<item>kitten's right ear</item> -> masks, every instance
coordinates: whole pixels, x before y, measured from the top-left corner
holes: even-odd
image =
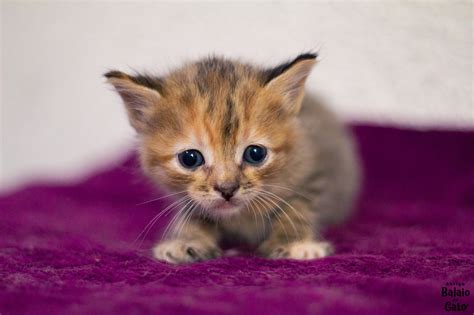
[[[107,78],[108,83],[112,84],[121,97],[126,107],[131,125],[140,133],[144,133],[150,125],[153,114],[153,108],[160,100],[162,96],[159,91],[160,85],[160,80],[156,78],[152,78],[148,76],[130,76],[119,71],[111,71],[103,75]]]

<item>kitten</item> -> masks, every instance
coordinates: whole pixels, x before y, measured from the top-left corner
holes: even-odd
[[[264,257],[274,258],[310,259],[328,256],[331,252],[331,245],[320,238],[319,231],[325,225],[342,221],[349,213],[358,188],[358,165],[350,137],[333,115],[310,96],[304,97],[304,84],[317,58],[317,54],[307,53],[269,70],[228,59],[212,57],[187,64],[163,77],[144,75],[133,76],[117,71],[108,72],[105,76],[120,95],[127,109],[130,122],[139,135],[141,164],[145,173],[162,186],[182,196],[173,206],[181,209],[181,217],[173,227],[173,235],[153,249],[156,259],[176,263],[192,262],[218,257],[222,252],[219,245],[226,239],[252,246]]]

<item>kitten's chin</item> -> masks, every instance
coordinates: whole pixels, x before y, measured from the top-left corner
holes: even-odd
[[[241,213],[242,208],[240,204],[234,201],[227,201],[223,200],[217,202],[211,207],[207,208],[207,212],[212,216],[216,218],[228,218],[232,217]]]

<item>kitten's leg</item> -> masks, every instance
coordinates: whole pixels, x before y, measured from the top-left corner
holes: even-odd
[[[156,259],[178,264],[183,263],[188,263],[211,259],[219,257],[221,255],[221,251],[216,240],[218,239],[217,230],[210,225],[198,219],[193,218],[186,225],[179,234],[174,233],[175,235],[170,239],[162,241],[153,248],[153,254]]]
[[[333,251],[332,247],[330,243],[316,240],[315,233],[316,226],[315,225],[315,213],[311,211],[307,203],[299,199],[295,199],[288,203],[293,207],[281,203],[279,214],[274,216],[272,223],[273,228],[268,237],[259,247],[259,252],[268,258],[281,259],[287,258],[304,260],[324,257],[330,255]]]

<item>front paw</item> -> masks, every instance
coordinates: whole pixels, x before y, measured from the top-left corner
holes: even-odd
[[[218,246],[210,242],[195,240],[191,241],[179,240],[168,240],[156,245],[153,249],[153,254],[156,259],[166,261],[174,264],[189,263],[211,259],[219,257],[221,255],[221,251]]]
[[[266,251],[266,257],[274,259],[288,259],[307,260],[311,259],[322,258],[330,255],[334,252],[333,248],[331,244],[327,242],[318,242],[310,240],[306,240],[302,241],[296,241],[285,244],[278,245]]]

